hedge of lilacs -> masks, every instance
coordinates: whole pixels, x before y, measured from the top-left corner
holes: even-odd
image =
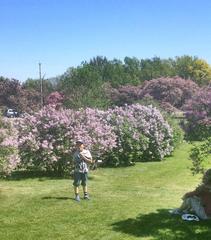
[[[94,151],[97,149],[99,153],[108,151],[114,147],[116,143],[115,142],[116,137],[112,130],[112,127],[105,122],[100,116],[100,111],[95,109],[88,109],[76,111],[70,110],[60,110],[58,111],[53,107],[48,106],[41,111],[31,116],[30,114],[23,119],[19,120],[19,124],[17,124],[18,135],[11,141],[7,139],[2,143],[7,146],[14,144],[14,141],[17,141],[20,159],[21,157],[20,167],[25,168],[34,168],[62,173],[70,167],[71,167],[71,157],[75,142],[78,139],[83,139],[86,143],[87,147]],[[14,163],[10,170],[15,169],[15,161],[9,160]]]
[[[113,105],[121,106],[127,104],[131,104],[135,102],[140,99],[141,87],[141,85],[137,86],[127,85],[123,85],[125,86],[121,86],[118,88],[113,88],[111,87],[107,89],[106,93],[108,97],[109,98],[110,98]]]
[[[190,80],[183,79],[179,77],[166,78],[162,77],[163,78],[154,79],[144,82],[143,85],[135,86],[122,86],[117,89],[112,89],[107,93],[110,98],[114,104],[120,106],[125,104],[130,104],[142,99],[151,97],[153,99],[157,101],[162,105],[167,107],[167,111],[171,107],[173,110],[175,106],[175,108],[180,109],[185,103],[189,99],[200,89],[196,83]]]
[[[172,152],[173,148],[173,134],[171,129],[167,122],[165,122],[161,114],[156,108],[143,106],[139,104],[134,104],[128,106],[120,107],[116,107],[105,112],[105,116],[107,116],[107,120],[114,128],[117,138],[117,146],[110,152],[105,155],[106,162],[112,165],[127,165],[132,163],[136,161],[140,161],[161,160]]]
[[[166,102],[179,109],[183,106],[187,99],[190,99],[199,89],[198,85],[192,81],[190,80],[186,80],[179,77],[175,77],[173,78],[162,78],[154,79],[150,81],[145,81],[142,87],[141,96],[142,97],[149,95],[160,102]]]
[[[211,87],[206,87],[208,88],[203,88],[199,91],[189,100],[187,102],[184,106],[183,109],[185,111],[185,115],[187,119],[186,130],[186,131],[188,135],[191,139],[200,140],[206,139],[207,137],[211,136]]]
[[[29,115],[19,121],[16,126],[17,132],[12,139],[6,138],[1,145],[8,146],[17,146],[18,154],[10,156],[5,167],[7,174],[18,168],[43,170],[57,172],[55,173],[63,174],[71,168],[72,153],[76,139],[83,139],[87,146],[91,151],[95,157],[97,155],[103,158],[104,164],[117,165],[127,165],[132,162],[139,161],[162,160],[164,156],[169,155],[173,149],[173,137],[171,128],[164,120],[159,111],[152,107],[145,107],[138,104],[129,106],[119,107],[105,111],[88,108],[76,111],[72,110],[56,109],[49,106],[38,112],[33,115]]]

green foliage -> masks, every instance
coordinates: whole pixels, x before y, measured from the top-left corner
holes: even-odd
[[[58,84],[58,90],[64,92],[68,99],[66,102],[66,107],[82,107],[86,106],[93,107],[109,107],[112,103],[106,94],[107,87],[117,87],[127,85],[137,85],[141,83],[145,80],[164,75],[174,75],[173,72],[170,74],[172,67],[170,67],[172,64],[166,60],[162,60],[159,58],[154,58],[151,60],[138,60],[137,58],[133,58],[125,57],[124,62],[117,59],[108,60],[104,57],[97,57],[90,60],[90,62],[86,62],[82,63],[80,67],[74,68],[69,68],[67,72],[62,76]]]
[[[70,67],[65,73],[58,77],[43,80],[43,93],[44,99],[51,93],[55,91],[61,92],[65,94],[65,106],[69,108],[94,107],[103,108],[111,107],[112,103],[106,94],[106,90],[108,86],[115,88],[128,85],[134,86],[141,85],[146,79],[147,81],[162,77],[166,77],[170,78],[175,76],[179,76],[185,79],[190,79],[200,85],[208,85],[211,78],[211,67],[205,60],[190,56],[185,55],[180,57],[164,59],[157,57],[142,59],[138,59],[134,57],[130,57],[126,56],[123,61],[115,58],[109,61],[106,57],[97,56],[87,61],[82,62],[78,67]],[[14,108],[15,106],[18,110],[27,111],[31,110],[35,111],[40,108],[40,79],[27,79],[25,83],[21,84],[16,80],[0,77],[0,106]]]
[[[66,95],[65,106],[72,108],[94,107],[103,108],[108,106],[110,100],[106,98],[105,91],[106,85],[104,80],[103,82],[103,77],[100,73],[103,71],[99,65],[99,70],[95,65],[94,67],[92,62],[89,64],[85,63],[81,66],[76,68],[71,68],[62,76],[58,86],[59,91],[61,91]]]
[[[175,68],[177,75],[185,79],[191,79],[200,85],[207,85],[209,82],[211,78],[211,68],[208,63],[204,60],[197,57],[194,57],[185,55],[181,57],[176,57],[175,64]]]
[[[9,131],[10,127],[10,126],[9,122],[7,125],[6,123],[2,121],[2,117],[0,115],[0,176],[3,176],[3,172],[5,171],[5,167],[6,167],[8,163],[7,161],[7,157],[8,157],[12,154],[14,153],[15,149],[12,147],[1,146],[1,144],[4,139],[4,137],[5,131]]]
[[[99,108],[103,109],[108,107],[110,104],[110,99],[107,98],[105,94],[106,84],[102,85],[99,83],[88,88],[84,86],[79,86],[76,88],[72,88],[69,93],[69,88],[66,88],[65,93],[66,97],[64,103],[64,105],[68,108],[76,109],[81,108],[92,107]]]
[[[174,61],[171,59],[160,59],[159,57],[155,57],[151,59],[141,59],[140,62],[141,70],[140,72],[142,81],[154,79],[154,78],[165,77],[173,76],[177,75],[174,68]]]
[[[211,152],[211,138],[210,136],[207,140],[200,144],[194,145],[195,146],[191,149],[190,158],[192,161],[192,167],[191,169],[194,174],[201,173],[201,172],[203,173],[205,168],[204,165],[206,159],[207,159]]]
[[[121,148],[115,148],[104,156],[105,160],[105,165],[108,166],[128,166],[133,165],[136,163],[134,162],[143,161],[145,149],[144,147],[149,144],[149,138],[148,138],[143,134],[140,135],[139,139],[136,140],[136,141],[132,138],[131,133],[136,131],[136,129],[132,130],[132,126],[127,123],[124,123],[124,127],[123,125],[121,129],[121,134],[119,137],[119,142],[121,142]]]
[[[41,88],[40,83],[41,85],[40,80],[41,79],[30,79],[30,78],[26,80],[23,85],[23,88],[38,91],[36,92],[40,92],[40,86]],[[48,95],[50,93],[54,90],[54,87],[52,83],[46,79],[43,79],[42,83],[43,85],[43,92],[44,96]]]
[[[164,116],[165,119],[168,123],[169,124],[173,131],[173,145],[175,148],[179,146],[184,140],[184,135],[185,135],[184,131],[181,126],[180,121],[179,119],[175,118],[175,116],[172,116],[166,113]]]
[[[209,137],[211,136],[211,127],[210,125],[206,125],[202,123],[194,123],[191,121],[186,121],[185,127],[186,135],[186,139],[192,141],[201,141],[205,140]]]
[[[106,90],[105,86],[109,86],[113,88],[129,85],[134,86],[141,85],[146,80],[150,80],[162,77],[166,77],[170,78],[175,76],[179,76],[185,79],[191,79],[201,85],[208,84],[209,79],[211,79],[211,69],[207,62],[196,57],[187,56],[177,57],[174,59],[163,59],[156,57],[149,59],[141,59],[125,57],[123,61],[117,59],[109,60],[105,57],[97,56],[88,62],[84,62],[79,66],[75,68],[73,67],[70,68],[59,78],[56,91],[64,92],[67,98],[66,105],[68,107],[74,107],[78,108],[86,106],[93,107],[108,107],[112,105],[112,103],[106,95]]]
[[[7,156],[9,156],[14,153],[14,149],[9,147],[0,147],[0,176],[1,176],[5,175],[2,173],[5,171],[5,167],[7,164]]]

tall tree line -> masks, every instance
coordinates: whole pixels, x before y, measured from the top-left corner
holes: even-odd
[[[79,66],[75,68],[69,68],[61,77],[56,88],[60,91],[64,92],[65,96],[67,96],[66,101],[67,106],[76,107],[92,106],[105,107],[110,104],[105,92],[111,88],[115,88],[126,85],[141,85],[144,81],[164,77],[171,77],[178,76],[185,79],[191,79],[199,85],[208,85],[211,80],[211,67],[205,60],[190,56],[184,55],[184,56],[166,59],[163,59],[156,57],[149,59],[138,59],[134,57],[125,57],[123,61],[117,59],[109,60],[105,57],[98,56],[93,58],[88,62],[84,62]]]
[[[208,85],[211,80],[211,67],[205,60],[191,56],[185,55],[179,57],[164,59],[157,57],[143,59],[139,59],[135,57],[125,57],[123,61],[117,59],[109,60],[105,57],[97,56],[87,61],[82,62],[78,67],[71,67],[62,75],[53,79],[45,79],[43,82],[43,91],[44,99],[51,93],[55,91],[61,92],[65,95],[65,100],[64,104],[68,107],[72,108],[85,107],[87,106],[104,108],[110,105],[110,100],[105,93],[112,89],[127,85],[141,85],[144,81],[164,77],[171,77],[178,76],[184,79],[191,79],[200,86]],[[0,77],[0,107],[15,107],[24,111],[28,109],[36,110],[40,108],[40,83],[39,79],[27,79],[22,85],[18,80],[10,79]]]

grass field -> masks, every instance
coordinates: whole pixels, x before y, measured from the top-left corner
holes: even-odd
[[[64,240],[68,239],[87,240],[123,240],[127,239],[132,240],[139,239],[174,240],[183,239],[200,240],[211,239],[211,221],[187,222],[181,220],[179,216],[171,216],[167,210],[176,207],[181,203],[181,197],[185,192],[193,189],[199,182],[201,176],[192,176],[189,168],[192,163],[188,159],[188,152],[191,146],[185,143],[181,147],[175,151],[174,156],[168,158],[161,162],[139,163],[132,167],[124,168],[113,168],[99,169],[90,173],[90,179],[89,184],[91,201],[87,201],[83,200],[79,203],[75,202],[73,198],[72,180],[68,179],[32,178],[4,181],[0,180],[0,239],[37,240],[59,239]]]

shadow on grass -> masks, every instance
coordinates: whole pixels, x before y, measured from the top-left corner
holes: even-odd
[[[14,171],[11,175],[4,178],[2,179],[9,180],[15,180],[15,181],[19,180],[30,179],[39,178],[40,181],[48,180],[63,179],[70,179],[71,177],[70,175],[62,176],[58,176],[60,175],[53,173],[55,172],[38,171],[39,170],[32,171],[28,171],[20,170],[18,171]]]
[[[10,176],[4,177],[3,176],[0,172],[1,179],[13,181],[28,179],[34,179],[38,178],[40,180],[38,181],[53,180],[57,180],[68,179],[73,180],[73,174],[70,173],[69,175],[67,174],[64,176],[60,176],[57,174],[53,172],[39,171],[28,171],[20,170],[18,171],[14,171]],[[89,174],[88,180],[92,180],[95,178]]]
[[[75,202],[75,199],[70,197],[59,197],[45,196],[47,197],[42,197],[43,200],[49,200],[53,199],[58,200],[74,200]]]
[[[113,230],[137,237],[150,237],[156,240],[199,240],[211,239],[211,220],[201,221],[197,222],[193,221],[185,221],[181,219],[181,216],[170,215],[167,209],[160,209],[156,212],[138,216],[134,219],[127,219],[122,221],[116,222],[112,224]]]

